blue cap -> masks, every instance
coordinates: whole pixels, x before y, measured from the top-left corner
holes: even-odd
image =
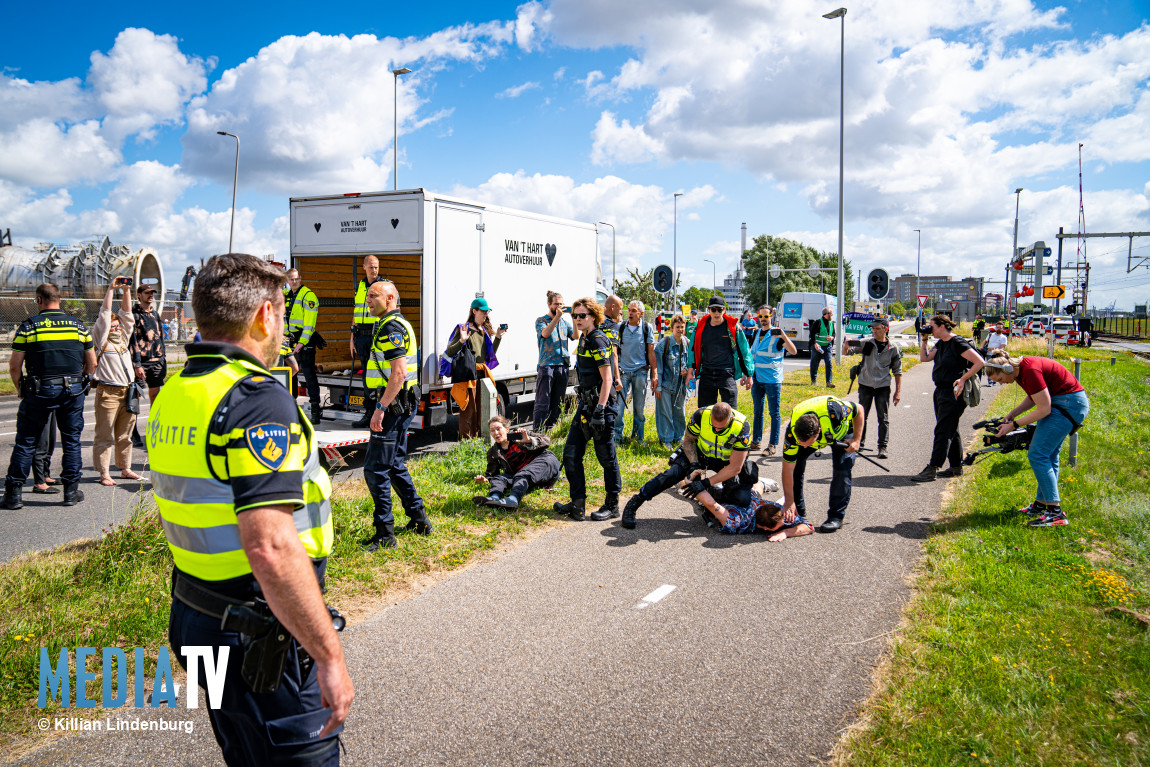
[[[470,305],[470,309],[476,309],[488,312],[491,311],[490,307],[485,298],[480,297],[473,300]]]

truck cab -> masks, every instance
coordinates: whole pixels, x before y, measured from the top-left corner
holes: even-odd
[[[778,325],[800,351],[809,351],[809,324],[821,318],[823,310],[829,307],[837,313],[837,298],[827,294],[817,293],[789,292],[783,294],[778,305],[776,314]]]

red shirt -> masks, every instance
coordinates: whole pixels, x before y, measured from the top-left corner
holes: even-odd
[[[1055,360],[1043,357],[1025,357],[1020,361],[1018,378],[1015,380],[1028,396],[1033,396],[1044,389],[1049,389],[1050,397],[1083,391],[1084,389],[1068,370]]]

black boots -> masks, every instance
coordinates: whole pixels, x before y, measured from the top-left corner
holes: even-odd
[[[920,473],[909,477],[910,480],[916,482],[927,482],[934,481],[937,475],[938,468],[928,464]]]
[[[23,508],[22,497],[22,486],[6,486],[2,501],[0,501],[0,508],[11,510],[17,510]]]
[[[608,494],[599,510],[590,514],[590,518],[595,521],[603,521],[614,518],[619,516],[618,501],[618,494]]]
[[[566,515],[575,521],[585,521],[585,499],[574,499],[565,504],[558,503],[554,504],[553,509],[557,513]]]
[[[430,535],[434,530],[428,519],[425,516],[422,520],[412,519],[406,524],[405,529],[420,535]]]
[[[320,421],[322,417],[322,408],[318,407],[312,407],[310,411],[310,419],[313,425],[317,425]]]
[[[63,500],[61,505],[68,507],[73,506],[80,502],[84,501],[85,496],[79,488],[79,483],[63,483]]]
[[[397,548],[397,541],[394,534],[394,529],[393,525],[389,525],[381,529],[377,527],[375,533],[372,537],[361,544],[364,551],[368,553],[372,553],[384,549],[393,549]]]
[[[636,525],[636,512],[645,501],[639,494],[635,494],[629,500],[623,510],[621,522],[622,527],[628,529],[635,529]]]

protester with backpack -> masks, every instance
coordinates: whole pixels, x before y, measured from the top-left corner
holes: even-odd
[[[668,447],[681,441],[686,430],[685,407],[688,385],[691,378],[690,358],[687,339],[684,333],[686,322],[682,315],[676,314],[669,322],[671,333],[659,340],[655,347],[659,388],[655,390],[656,404],[656,425],[660,443]]]
[[[1018,510],[1033,517],[1028,523],[1031,527],[1063,526],[1069,524],[1065,512],[1061,507],[1058,485],[1061,447],[1067,436],[1080,428],[1090,409],[1088,398],[1083,387],[1068,370],[1055,360],[1042,357],[1011,358],[1005,351],[999,351],[985,363],[988,377],[1000,384],[1017,383],[1027,395],[1021,403],[1007,414],[1007,420],[998,430],[998,437],[1033,423],[1037,424],[1027,452],[1029,462],[1037,482],[1036,501]]]
[[[618,326],[619,348],[618,362],[622,385],[620,411],[615,423],[615,442],[620,442],[623,438],[625,413],[628,396],[632,398],[632,439],[642,442],[644,438],[646,392],[649,384],[653,392],[658,390],[659,375],[656,368],[654,351],[655,333],[647,321],[643,318],[645,307],[641,301],[635,300],[628,305],[628,321]]]
[[[459,432],[461,440],[478,436],[480,429],[478,400],[476,396],[477,380],[487,376],[498,364],[496,354],[507,327],[503,325],[496,331],[489,319],[490,307],[485,298],[480,297],[473,300],[470,306],[467,322],[458,326],[453,330],[444,354],[452,360],[452,396],[460,409],[459,420]]]
[[[709,319],[699,322],[692,340],[693,366],[698,383],[698,407],[703,408],[714,404],[720,399],[732,407],[737,407],[738,390],[736,380],[750,389],[753,363],[745,334],[740,331],[737,318],[725,313],[726,304],[723,295],[716,294],[710,299],[708,307]]]
[[[954,334],[956,323],[946,315],[936,313],[924,327],[920,339],[919,362],[933,361],[934,365],[932,376],[935,386],[933,401],[936,418],[936,424],[930,463],[918,474],[910,477],[911,481],[926,482],[938,479],[962,475],[963,442],[958,432],[960,419],[967,406],[964,393],[968,385],[977,386],[976,378],[985,361],[966,339]],[[935,346],[927,351],[930,334],[937,340]],[[949,469],[942,468],[949,458]]]

